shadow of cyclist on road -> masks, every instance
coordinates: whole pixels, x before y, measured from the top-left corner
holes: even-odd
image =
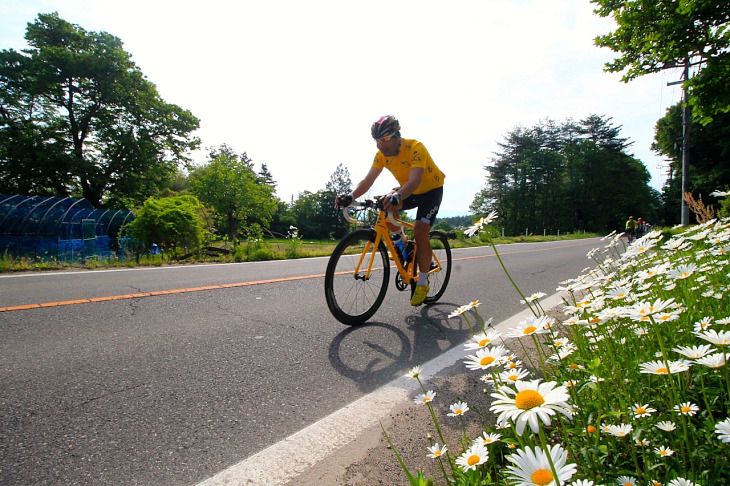
[[[368,393],[405,374],[413,366],[422,365],[469,339],[471,332],[462,318],[448,318],[449,313],[459,306],[451,303],[439,303],[434,305],[419,307],[418,312],[404,318],[405,326],[397,326],[381,322],[369,322],[362,325],[346,328],[333,339],[329,349],[329,359],[335,369],[341,374],[355,382],[361,391]]]

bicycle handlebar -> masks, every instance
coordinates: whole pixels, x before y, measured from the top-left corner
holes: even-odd
[[[367,209],[372,208],[385,211],[380,197],[375,200],[366,200],[363,202],[358,201],[354,201],[348,206],[342,208],[342,212],[345,219],[349,222],[353,224],[357,224],[360,222],[358,220],[351,217],[347,210],[350,207],[361,207]],[[399,227],[403,224],[397,220],[396,220],[392,212],[387,212],[388,220],[394,225]]]

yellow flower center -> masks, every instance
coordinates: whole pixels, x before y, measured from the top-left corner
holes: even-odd
[[[478,344],[481,347],[483,347],[490,343],[492,341],[489,339],[483,339],[479,341]]]
[[[536,331],[537,328],[534,326],[529,326],[524,329],[523,334],[530,334]]]
[[[463,413],[462,409],[458,409],[454,411],[455,416],[456,415],[459,415]]]
[[[480,456],[478,455],[473,455],[468,458],[467,462],[469,466],[472,466],[479,463],[480,459]]]
[[[586,432],[593,433],[597,431],[596,427],[589,425],[586,430],[588,431]]]
[[[658,368],[656,371],[657,374],[668,374],[669,370],[668,369],[663,367],[664,368]]]
[[[544,399],[542,395],[538,392],[534,390],[525,390],[518,393],[515,398],[515,405],[519,408],[524,410],[528,410],[541,405],[544,403]]]
[[[513,362],[510,362],[508,366],[509,369],[513,369],[517,367],[517,364]]]
[[[574,363],[573,363],[569,365],[569,368],[572,370],[579,369],[579,365]]]
[[[642,407],[638,407],[636,410],[636,414],[642,414],[646,413],[646,409]]]
[[[508,378],[508,380],[513,381],[517,381],[518,377],[519,379],[518,375],[510,375]]]
[[[687,413],[691,411],[691,408],[687,406],[684,406],[680,408],[683,413]]]
[[[531,481],[535,484],[543,486],[549,484],[553,481],[554,477],[552,473],[546,469],[538,469],[531,475]]]
[[[422,400],[423,403],[426,403],[431,401],[431,398],[429,397],[424,397]]]
[[[480,365],[485,366],[490,364],[495,361],[494,357],[490,356],[484,356],[480,361]]]

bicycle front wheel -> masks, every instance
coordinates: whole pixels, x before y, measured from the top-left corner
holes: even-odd
[[[324,285],[327,304],[334,317],[339,321],[348,325],[362,324],[372,317],[383,301],[387,290],[390,268],[388,253],[385,245],[381,242],[378,248],[374,247],[376,233],[372,230],[363,229],[354,231],[343,238],[336,247],[330,258],[326,271]]]
[[[446,290],[450,277],[452,265],[452,258],[451,249],[446,235],[439,231],[432,231],[429,236],[433,254],[429,276],[429,291],[425,301],[426,304],[433,304],[441,298]]]

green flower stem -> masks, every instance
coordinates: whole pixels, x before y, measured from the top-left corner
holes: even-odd
[[[473,337],[475,334],[474,330],[473,328],[466,313],[461,314],[464,318],[469,328],[472,335]]]
[[[438,421],[435,414],[432,403],[430,401],[427,405],[429,409],[434,425],[442,444],[445,444],[446,442],[444,438]]]
[[[513,286],[522,298],[523,301],[528,302],[525,296],[514,281],[506,267],[491,237],[487,237],[488,242],[493,249],[496,256],[503,270]],[[528,303],[527,306],[537,318],[538,314]]]
[[[547,457],[549,463],[553,474],[556,486],[560,486],[561,484],[557,471],[553,462],[552,457],[548,448],[548,441],[543,430],[542,423],[538,422],[539,428],[539,432],[540,444]]]
[[[547,379],[547,374],[545,366],[543,354],[541,351],[541,344],[538,342],[536,334],[531,334],[531,335],[536,348],[544,380],[545,379]]]

